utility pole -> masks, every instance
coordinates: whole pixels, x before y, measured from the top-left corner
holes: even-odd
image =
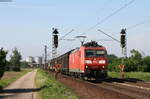
[[[45,44],[44,49],[44,69],[48,68],[47,67],[47,46]]]
[[[47,62],[47,46],[45,44],[44,49],[45,56],[44,54],[45,57],[44,58],[45,65]]]

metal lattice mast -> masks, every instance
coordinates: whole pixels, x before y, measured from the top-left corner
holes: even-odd
[[[127,58],[127,39],[126,41],[124,51],[124,57]]]
[[[57,47],[56,49],[53,43],[52,46],[52,58],[56,58],[57,56]]]

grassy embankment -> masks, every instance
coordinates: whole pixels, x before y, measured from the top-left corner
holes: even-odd
[[[9,71],[5,72],[4,77],[2,77],[2,79],[0,81],[0,89],[7,87],[7,86],[15,81],[28,72],[32,70],[30,69],[23,69],[19,72]]]
[[[145,81],[150,81],[150,73],[146,72],[125,72],[125,78],[134,78],[139,79]],[[111,78],[112,77],[120,78],[120,73],[118,72],[108,72],[108,74]]]
[[[71,90],[61,83],[55,80],[54,77],[51,76],[46,72],[40,69],[37,71],[36,80],[36,87],[39,88],[44,86],[46,88],[44,88],[38,92],[38,98],[41,99],[78,99],[78,98]]]

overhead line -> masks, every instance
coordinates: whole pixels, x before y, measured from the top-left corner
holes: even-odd
[[[150,22],[150,19],[146,20],[142,22],[138,23],[127,28],[129,30],[139,26],[144,24]]]
[[[86,34],[86,32],[92,29],[101,24],[107,20],[111,17],[119,12],[134,2],[136,0],[131,0],[131,1],[127,3],[123,6],[112,13],[106,17],[96,24],[88,29],[88,30],[81,34],[81,35]]]
[[[120,42],[120,41],[113,37],[109,35],[107,34],[109,33],[106,33],[103,31],[99,29],[98,30],[98,31],[104,34],[114,40],[118,42],[119,44]]]
[[[71,31],[67,33],[59,39],[59,41],[63,39],[68,35],[74,31],[74,29],[71,30]]]

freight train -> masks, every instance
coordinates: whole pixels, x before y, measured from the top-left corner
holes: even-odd
[[[63,74],[64,74],[77,77],[84,78],[92,78],[97,79],[106,78],[107,76],[107,67],[108,63],[107,54],[106,48],[104,46],[100,45],[96,42],[95,41],[91,41],[86,43],[80,47],[72,50],[56,58],[49,61],[49,65],[50,69],[54,69],[55,67],[59,67],[60,72]]]

